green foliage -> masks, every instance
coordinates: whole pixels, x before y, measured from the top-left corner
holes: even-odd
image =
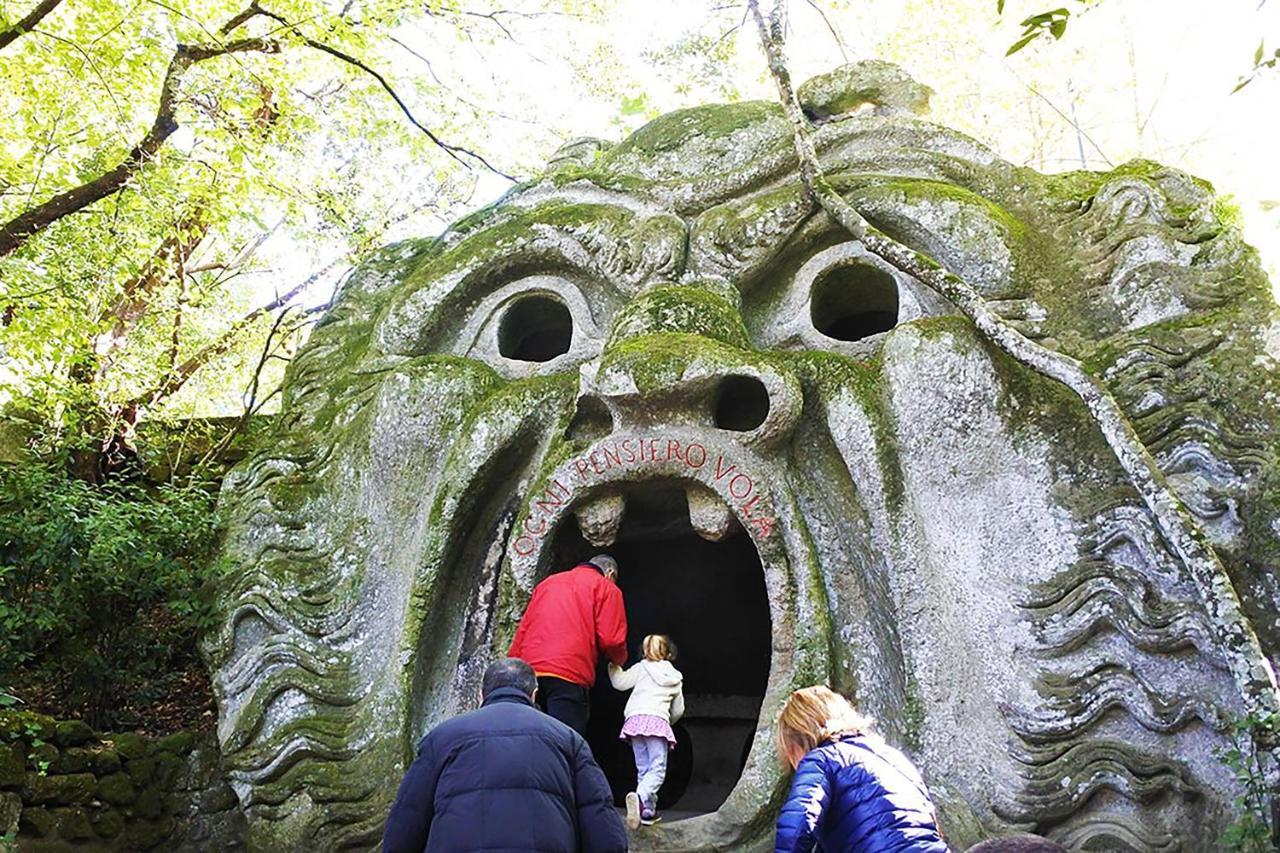
[[[1013,55],[1043,36],[1049,35],[1055,40],[1060,40],[1065,34],[1071,15],[1070,9],[1062,7],[1030,15],[1018,24],[1023,27],[1023,34],[1007,49],[1006,56]],[[1244,88],[1265,71],[1274,71],[1280,63],[1280,48],[1268,54],[1264,38],[1259,43],[1252,60],[1252,66],[1246,74],[1241,75],[1236,85],[1232,90],[1233,94]],[[997,15],[1003,15],[1007,0],[997,0]],[[1098,3],[1102,0],[1075,0],[1078,4],[1085,6]],[[1267,0],[1262,0],[1258,7],[1264,6]]]
[[[1019,25],[1024,28],[1021,36],[1007,49],[1006,56],[1016,53],[1041,37],[1050,36],[1055,40],[1061,39],[1066,31],[1072,11],[1064,6],[1047,11],[1033,14],[1023,19]],[[1003,14],[1007,0],[997,0],[997,14]],[[1075,0],[1083,6],[1094,0]]]
[[[191,653],[196,632],[212,623],[213,612],[205,591],[218,566],[209,559],[214,540],[213,490],[203,482],[146,487],[130,483],[96,486],[69,476],[59,465],[30,464],[0,467],[0,683],[10,682],[21,668],[69,686],[68,697],[99,728],[114,723],[113,713],[170,667],[175,656]]]
[[[1243,853],[1264,853],[1275,850],[1269,807],[1272,793],[1259,759],[1255,744],[1275,742],[1280,735],[1280,714],[1260,715],[1250,714],[1232,723],[1230,731],[1235,741],[1235,745],[1218,753],[1219,759],[1232,770],[1241,788],[1241,794],[1234,799],[1235,817],[1219,839],[1223,849]]]
[[[386,231],[416,217],[418,233],[431,233],[472,195],[480,174],[496,181],[470,153],[492,141],[496,107],[475,90],[495,86],[495,78],[478,62],[451,69],[456,53],[479,54],[496,41],[516,41],[523,27],[599,12],[594,2],[567,0],[528,5],[530,11],[484,13],[481,5],[395,0],[337,4],[308,0],[262,0],[263,13],[244,17],[246,0],[191,0],[178,4],[78,0],[61,3],[37,26],[0,50],[0,102],[7,106],[0,128],[0,227],[122,164],[156,119],[162,85],[178,44],[216,47],[235,40],[266,39],[273,49],[217,56],[187,67],[178,80],[173,119],[179,127],[116,193],[53,223],[0,262],[0,406],[11,399],[71,437],[85,431],[101,439],[119,410],[139,401],[144,417],[237,412],[272,327],[270,315],[239,321],[285,292],[302,305],[322,303],[346,264],[386,240]],[[308,326],[308,318],[296,310],[272,341],[262,388],[268,394]],[[555,145],[550,133],[488,159],[506,171],[528,170]],[[178,367],[194,357],[201,363],[188,388],[157,395]],[[22,0],[0,6],[0,30],[31,6]],[[425,57],[451,71],[442,82]],[[448,152],[419,126],[458,150]]]
[[[1265,45],[1265,39],[1260,41],[1253,57],[1253,66],[1248,73],[1242,76],[1232,92],[1238,92],[1254,80],[1261,72],[1269,70],[1274,71],[1280,62],[1280,48],[1276,49],[1268,56]]]
[[[33,721],[28,721],[25,726],[20,736],[26,740],[31,750],[28,754],[28,759],[33,762],[36,767],[38,776],[46,776],[51,763],[49,760],[40,758],[37,750],[48,743],[40,735],[42,730],[39,724]]]

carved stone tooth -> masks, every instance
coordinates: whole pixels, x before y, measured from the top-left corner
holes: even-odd
[[[719,542],[728,537],[737,528],[737,519],[720,496],[703,486],[689,486],[686,492],[690,522],[700,537],[709,541]]]
[[[585,540],[595,547],[607,547],[615,541],[625,513],[625,499],[621,494],[603,493],[589,498],[573,509],[581,532]]]

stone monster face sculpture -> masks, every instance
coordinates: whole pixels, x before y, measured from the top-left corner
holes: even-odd
[[[788,124],[774,104],[742,103],[666,114],[615,146],[587,140],[562,149],[545,174],[436,238],[388,246],[354,273],[292,367],[270,441],[232,472],[225,485],[226,551],[238,566],[221,589],[226,621],[206,645],[221,709],[220,742],[257,849],[372,847],[419,736],[442,718],[475,707],[482,667],[504,651],[535,582],[603,549],[619,558],[634,655],[645,632],[669,633],[680,646],[688,706],[664,795],[669,820],[636,835],[640,850],[767,849],[787,778],[771,745],[773,716],[792,688],[825,681],[848,693],[923,768],[955,846],[1015,827],[1046,833],[1073,849],[1206,850],[1223,827],[1237,783],[1215,757],[1242,707],[1202,602],[1078,400],[991,349],[947,303],[866,253],[808,199],[799,182]],[[1206,183],[1152,163],[1134,162],[1111,172],[1045,176],[1005,163],[973,140],[915,117],[929,92],[884,62],[845,67],[802,87],[826,173],[878,227],[959,272],[1024,333],[1081,360],[1113,389],[1164,470],[1221,552],[1269,653],[1277,648],[1279,324],[1265,277]],[[631,764],[617,736],[621,695],[596,688],[590,742],[619,794],[629,789]]]

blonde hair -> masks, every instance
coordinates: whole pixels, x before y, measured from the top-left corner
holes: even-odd
[[[645,658],[652,661],[675,660],[677,655],[677,649],[673,641],[666,635],[650,634],[643,639],[642,646],[643,653]]]
[[[841,735],[868,733],[873,723],[872,719],[857,712],[848,700],[825,686],[818,685],[793,691],[778,716],[775,734],[779,755],[794,767],[805,754],[816,747]]]

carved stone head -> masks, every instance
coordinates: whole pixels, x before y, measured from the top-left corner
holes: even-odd
[[[271,439],[228,478],[223,497],[233,571],[220,592],[226,619],[207,644],[221,710],[220,736],[234,784],[260,849],[374,844],[400,777],[425,729],[475,705],[483,666],[503,652],[538,579],[605,550],[617,559],[634,649],[646,633],[667,633],[679,645],[688,709],[664,794],[666,807],[698,815],[643,830],[637,850],[767,848],[787,776],[771,744],[772,719],[791,689],[823,681],[844,692],[919,764],[936,797],[947,837],[958,846],[1015,827],[1048,835],[1072,849],[1207,849],[1223,826],[1236,782],[1216,757],[1241,706],[1204,607],[1078,400],[995,351],[943,299],[868,254],[810,201],[799,181],[789,126],[777,106],[758,102],[696,108],[662,116],[616,145],[585,139],[559,151],[546,173],[435,238],[387,246],[355,271],[291,368]],[[801,89],[828,177],[879,228],[958,272],[1022,332],[1080,360],[1108,384],[1230,568],[1269,653],[1276,649],[1280,321],[1257,260],[1206,183],[1150,162],[1048,177],[1007,163],[971,139],[918,118],[929,92],[884,62],[844,68]],[[622,696],[596,688],[591,746],[623,791],[632,769],[616,740]]]

